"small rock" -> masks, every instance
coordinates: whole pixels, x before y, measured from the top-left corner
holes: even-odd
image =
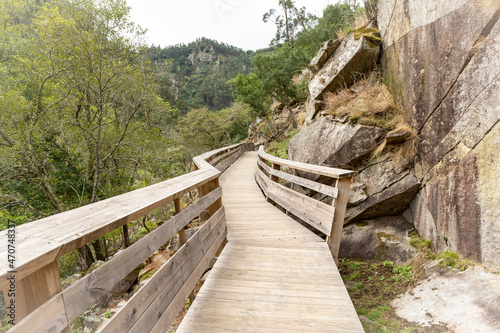
[[[212,270],[208,270],[201,278],[200,280],[201,282],[205,282],[207,279],[211,271]]]
[[[412,258],[415,253],[415,249],[409,245],[407,236],[409,231],[414,227],[406,221],[402,216],[390,216],[380,218],[375,220],[361,221],[344,227],[339,253],[339,258],[354,258],[369,261],[373,260],[380,261],[389,260],[399,264],[407,261]]]
[[[387,134],[385,138],[387,141],[387,143],[394,144],[401,143],[407,140],[412,137],[412,133],[406,130],[402,129],[401,129],[397,131],[392,131]]]
[[[347,207],[351,207],[357,205],[368,198],[367,197],[365,190],[366,188],[365,184],[361,183],[352,183],[350,189],[349,198],[348,200]]]

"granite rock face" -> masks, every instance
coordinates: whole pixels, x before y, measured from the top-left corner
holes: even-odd
[[[290,140],[289,151],[289,157],[291,160],[320,165],[333,166],[337,167],[344,166],[353,166],[365,159],[378,144],[379,140],[385,132],[379,128],[357,125],[343,124],[324,117],[318,120],[313,124],[303,129]]]
[[[421,0],[380,0],[378,22],[383,42],[382,64],[392,93],[400,98],[406,115],[412,124],[419,132],[418,159],[416,176],[424,185],[411,205],[409,217],[423,237],[432,240],[439,250],[447,247],[467,257],[500,267],[500,197],[498,193],[500,186],[499,152],[500,142],[499,124],[500,118],[500,3],[496,1],[469,1],[465,0],[449,1]]]
[[[337,40],[329,40],[323,43],[320,49],[317,53],[315,57],[311,60],[309,67],[314,73],[318,72],[323,66],[327,61],[332,54],[333,54],[340,44],[340,42],[337,38]]]
[[[420,188],[420,184],[412,168],[403,168],[390,153],[384,159],[370,165],[360,172],[356,178],[356,182],[364,184],[365,186],[366,199],[347,209],[345,219],[345,223],[368,219],[401,214],[405,211],[414,198]],[[355,190],[354,186],[351,191]]]
[[[362,73],[374,67],[376,63],[380,50],[379,44],[374,43],[367,38],[362,36],[358,39],[353,32],[345,37],[340,45],[313,79],[309,82],[309,91],[311,100],[315,100],[321,97],[326,92],[335,90],[353,81],[353,75]]]

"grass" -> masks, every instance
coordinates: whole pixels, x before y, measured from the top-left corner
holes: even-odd
[[[373,322],[370,332],[443,332],[443,327],[422,328],[397,316],[391,305],[391,301],[401,294],[415,287],[419,281],[427,278],[425,271],[425,265],[432,260],[432,254],[436,257],[442,256],[447,259],[446,264],[453,260],[456,268],[461,265],[456,255],[444,252],[442,255],[438,255],[433,251],[431,242],[423,239],[413,230],[409,235],[410,239],[409,244],[416,248],[416,254],[409,262],[399,265],[389,260],[377,263],[372,263],[348,259],[340,259],[339,270],[358,314],[364,316]]]
[[[392,96],[384,83],[380,81],[380,73],[376,71],[366,78],[362,78],[354,83],[350,88],[341,89],[334,93],[326,93],[324,100],[325,107],[321,114],[325,115],[331,115],[337,118],[347,118],[348,122],[352,124],[358,124],[377,127],[381,128],[387,131],[392,131],[401,126],[407,123],[402,110],[394,101]]]
[[[266,151],[270,154],[277,157],[284,159],[288,159],[288,157],[289,141],[301,130],[297,129],[295,129],[285,134],[285,136],[282,140],[278,140],[272,141]]]
[[[445,251],[437,255],[436,259],[440,261],[439,266],[443,268],[447,267],[451,268],[455,268],[459,270],[459,271],[463,271],[473,264],[472,261],[465,259],[460,257],[460,255],[454,252],[450,251]]]

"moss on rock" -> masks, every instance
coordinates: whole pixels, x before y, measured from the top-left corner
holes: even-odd
[[[357,41],[358,40],[363,37],[367,40],[371,47],[377,47],[381,42],[381,38],[380,33],[378,29],[374,27],[369,27],[365,26],[357,29],[353,31],[354,37]]]

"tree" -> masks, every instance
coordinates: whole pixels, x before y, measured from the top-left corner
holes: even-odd
[[[206,108],[192,110],[178,121],[177,128],[179,140],[179,146],[183,146],[188,149],[193,149],[192,154],[198,154],[205,151],[219,148],[229,144],[238,142],[246,137],[248,126],[252,121],[250,116],[251,110],[246,104],[236,103],[230,107],[216,112],[211,111]]]
[[[265,109],[273,101],[277,101],[283,103],[289,114],[289,120],[295,128],[296,126],[291,106],[296,101],[305,97],[305,83],[302,82],[297,84],[293,82],[294,76],[298,74],[307,63],[308,59],[302,49],[294,47],[286,43],[275,48],[274,52],[256,54],[253,60],[253,64],[255,68],[255,72],[248,75],[240,75],[228,83],[235,85],[237,100],[245,102],[252,106],[257,114],[262,115],[266,114]],[[273,133],[274,137],[279,137],[279,133]]]
[[[281,10],[281,14],[278,14],[275,9],[270,9],[263,17],[263,22],[273,21],[276,26],[276,33],[274,38],[271,42],[271,45],[276,45],[285,42],[293,44],[298,31],[307,31],[312,27],[317,19],[317,17],[309,13],[306,13],[305,7],[298,9],[293,0],[279,0],[279,6]]]
[[[267,105],[266,96],[262,85],[262,81],[259,79],[255,73],[249,73],[248,75],[241,73],[231,80],[226,83],[234,86],[234,90],[233,94],[236,100],[236,101],[248,104],[253,108],[254,112],[254,116],[264,116]]]
[[[145,54],[142,40],[143,32],[129,21],[129,9],[124,0],[104,1],[95,0],[45,1],[38,5],[29,1],[22,1],[16,6],[8,0],[2,4],[17,9],[8,12],[14,14],[2,17],[4,24],[0,31],[7,60],[0,63],[0,73],[2,80],[0,103],[0,184],[2,188],[0,195],[0,209],[7,208],[11,213],[25,209],[33,218],[57,212],[114,195],[127,189],[137,175],[137,168],[142,158],[134,143],[142,136],[162,134],[149,131],[158,120],[157,114],[169,108],[156,94],[155,74]],[[105,243],[98,240],[93,244],[98,259],[106,259]]]
[[[346,2],[337,3],[333,5],[328,5],[323,11],[323,16],[317,20],[317,24],[313,28],[301,31],[297,33],[295,45],[303,49],[311,59],[316,54],[322,42],[330,39],[334,39],[338,38],[337,33],[339,30],[350,26],[353,22],[357,8],[358,8],[355,2]]]

